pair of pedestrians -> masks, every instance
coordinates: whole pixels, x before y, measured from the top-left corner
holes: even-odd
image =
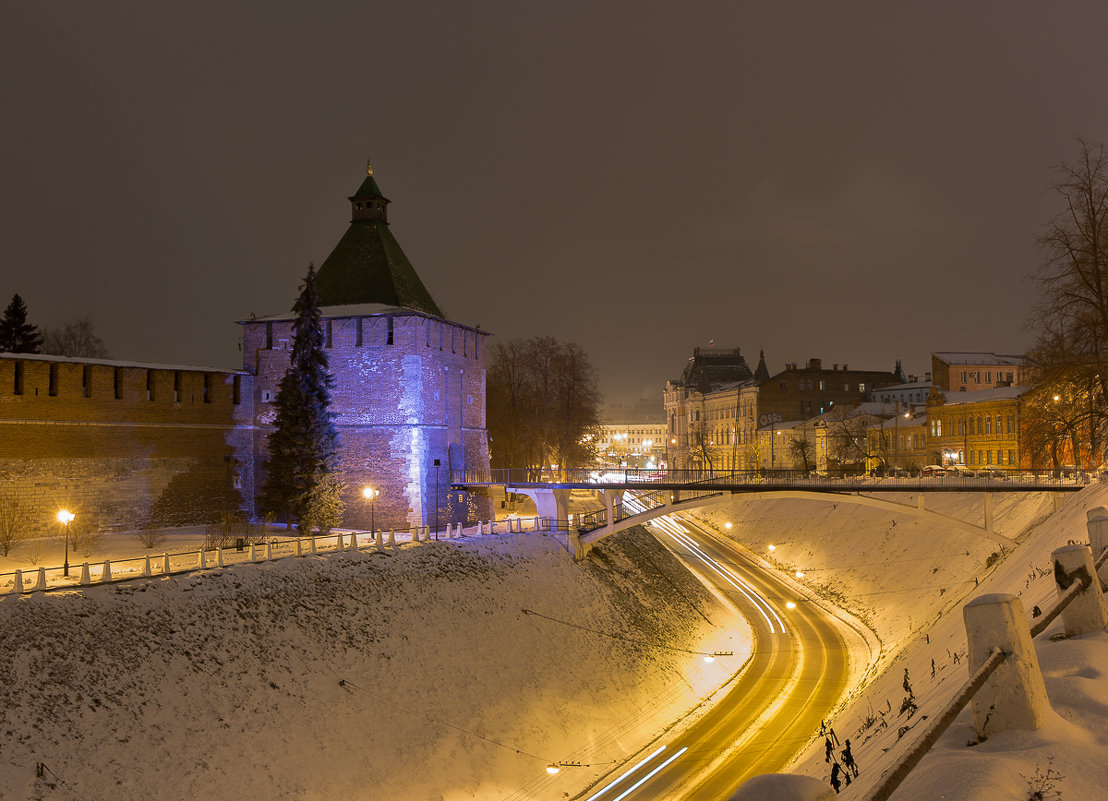
[[[840,792],[842,786],[850,784],[853,778],[857,778],[859,774],[858,768],[852,754],[850,740],[846,739],[845,745],[838,759],[830,760],[830,751],[828,751],[828,760],[832,765],[830,777],[830,783],[836,794]],[[827,748],[830,749],[830,737],[827,737]],[[839,758],[842,762],[841,766]]]

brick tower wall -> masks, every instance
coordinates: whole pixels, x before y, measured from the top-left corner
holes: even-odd
[[[369,529],[372,518],[377,528],[396,529],[433,524],[437,508],[440,525],[464,518],[467,511],[449,497],[450,470],[488,468],[488,450],[485,417],[485,333],[413,312],[324,319],[329,365],[335,380],[331,401],[340,440],[339,466],[346,484],[344,526]],[[263,485],[266,442],[274,417],[273,399],[289,362],[292,334],[292,321],[261,321],[244,323],[244,354],[246,370],[256,370],[255,494]],[[371,510],[361,491],[366,485],[381,491]],[[476,508],[482,520],[489,515],[483,500]],[[436,483],[435,459],[439,460]]]
[[[240,489],[254,485],[250,404],[252,377],[234,372],[118,364],[100,361],[4,354],[0,359],[0,498],[13,497],[29,509],[32,531],[44,534],[55,532],[57,510],[67,507],[83,520],[94,519],[102,528],[129,530],[146,525],[167,526],[194,525],[215,521],[223,510],[253,513],[251,493]]]

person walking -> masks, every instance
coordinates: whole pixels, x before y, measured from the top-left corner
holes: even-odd
[[[837,795],[840,791],[841,785],[842,783],[839,775],[840,773],[840,767],[838,762],[834,762],[831,769],[830,782]]]

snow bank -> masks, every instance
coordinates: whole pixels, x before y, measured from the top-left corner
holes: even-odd
[[[555,777],[544,771],[549,762],[607,763],[625,756],[720,684],[737,665],[705,664],[689,651],[748,650],[727,611],[647,534],[633,530],[602,544],[587,564],[576,564],[550,538],[535,534],[485,537],[266,563],[76,591],[0,598],[0,799],[135,799],[348,798],[431,799],[560,797],[606,767],[565,768]],[[34,778],[36,762],[48,768],[43,778]]]

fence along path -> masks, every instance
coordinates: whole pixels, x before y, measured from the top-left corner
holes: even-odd
[[[219,547],[158,554],[152,553],[130,558],[87,562],[70,562],[68,576],[64,575],[64,566],[42,567],[0,573],[0,593],[16,594],[67,589],[145,578],[186,574],[200,570],[263,562],[294,556],[305,556],[371,548],[384,548],[439,539],[447,540],[476,535],[540,530],[543,521],[536,518],[513,518],[497,521],[479,522],[467,528],[460,523],[432,533],[428,527],[373,532],[339,531],[304,537],[271,537],[239,547]]]

